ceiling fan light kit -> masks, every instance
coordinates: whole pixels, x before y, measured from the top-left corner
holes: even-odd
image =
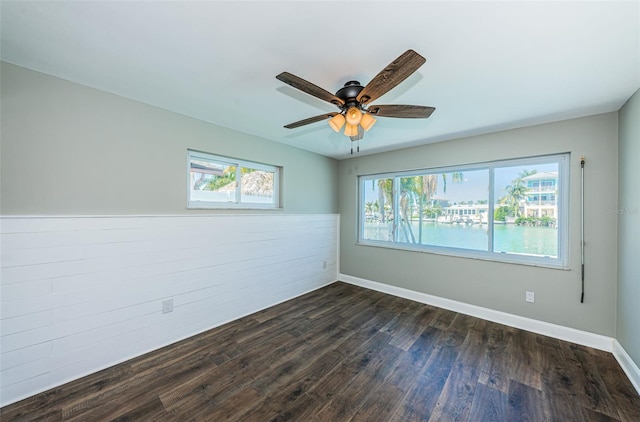
[[[353,137],[357,136],[358,132],[358,130],[357,125],[354,125],[347,123],[345,127],[344,133],[346,136]]]
[[[356,106],[352,106],[347,110],[345,118],[347,123],[351,125],[357,126],[360,122],[362,117],[362,113]]]
[[[376,123],[376,119],[372,117],[369,113],[362,114],[362,118],[360,122],[360,126],[366,131],[367,131]]]
[[[381,117],[410,118],[428,118],[436,108],[431,107],[411,105],[377,105],[367,109],[368,103],[375,100],[389,91],[408,77],[425,63],[426,59],[412,50],[408,50],[381,71],[364,87],[357,81],[348,81],[335,95],[299,77],[287,72],[276,75],[277,79],[293,87],[322,100],[333,104],[339,108],[340,112],[325,114],[309,118],[286,125],[285,128],[291,129],[324,120],[329,118],[329,126],[338,133],[344,125],[344,134],[354,141],[362,139],[364,132],[370,130],[377,120],[371,114]]]
[[[345,124],[347,125],[344,132],[345,136],[352,137],[357,135],[358,131],[353,129],[359,126],[367,132],[375,123],[376,119],[356,106],[353,106],[346,111],[345,114],[337,114],[329,119],[328,125],[336,132],[339,132]]]
[[[345,119],[344,115],[340,114],[336,114],[336,115],[332,117],[329,121],[329,125],[335,132],[339,132],[344,125],[345,123]]]

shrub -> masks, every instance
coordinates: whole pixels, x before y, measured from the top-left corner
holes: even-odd
[[[505,206],[501,206],[494,211],[494,221],[505,221],[507,216],[511,213],[509,207]]]

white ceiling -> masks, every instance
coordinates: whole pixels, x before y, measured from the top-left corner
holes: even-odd
[[[616,110],[640,87],[640,1],[558,2],[483,1],[411,2],[386,1],[368,2],[291,1],[137,2],[17,2],[1,1],[2,60],[200,119],[339,159],[349,157],[350,140],[332,131],[324,121],[289,131],[282,125],[338,109],[274,79],[278,73],[286,70],[334,93],[347,81],[355,79],[365,84],[406,49],[414,49],[428,61],[404,82],[373,104],[413,104],[437,107],[429,120],[381,118],[359,144],[363,154]]]

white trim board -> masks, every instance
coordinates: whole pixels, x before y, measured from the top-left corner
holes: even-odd
[[[636,389],[640,395],[640,370],[616,339],[609,337],[580,330],[507,313],[436,296],[431,295],[352,276],[344,274],[339,274],[339,280],[350,284],[419,302],[517,328],[543,335],[612,353]]]
[[[640,395],[640,369],[634,362],[624,349],[615,338],[613,341],[613,355],[620,365],[634,387]]]

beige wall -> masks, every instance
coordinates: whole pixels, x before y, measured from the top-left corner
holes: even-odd
[[[337,161],[329,158],[218,126],[2,62],[1,73],[2,104],[1,117],[1,215],[55,215],[178,214],[211,213],[211,211],[186,210],[186,152],[188,148],[280,166],[284,168],[283,192],[285,213],[337,213]]]
[[[640,367],[640,269],[638,260],[640,256],[640,189],[637,184],[640,179],[640,91],[637,91],[623,107],[620,112],[619,176],[618,235],[618,290],[616,338],[638,367]]]
[[[590,117],[473,137],[340,161],[339,198],[341,219],[340,268],[341,273],[483,307],[609,336],[615,335],[615,321],[617,246],[617,218],[603,211],[617,206],[618,113],[610,113]],[[357,245],[357,175],[452,165],[565,152],[571,152],[570,183],[569,271],[470,259]],[[586,238],[586,286],[585,303],[580,303],[580,154],[586,155],[586,196],[585,200]],[[525,303],[525,290],[534,291],[536,300],[533,304]]]

